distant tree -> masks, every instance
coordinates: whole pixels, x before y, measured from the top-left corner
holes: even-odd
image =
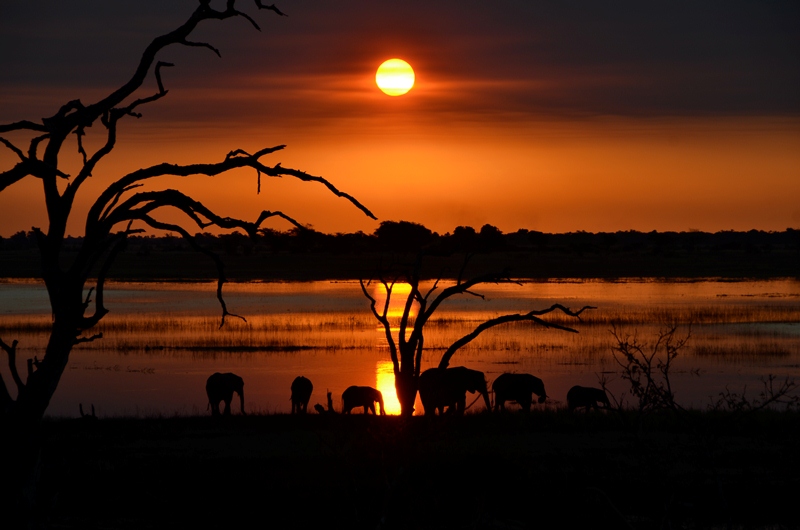
[[[479,236],[475,229],[469,226],[458,226],[454,229],[452,234],[448,234],[444,239],[443,243],[446,250],[451,253],[473,253],[478,251],[480,243]]]
[[[503,238],[503,234],[501,230],[494,226],[489,224],[484,224],[479,233],[480,244],[482,252],[491,252],[503,249],[505,246],[505,242]]]
[[[423,225],[407,221],[383,221],[375,231],[375,234],[381,247],[387,250],[398,252],[419,252],[423,247],[431,242],[434,237],[434,233]]]
[[[240,18],[261,29],[250,15],[238,9],[236,0],[227,0],[222,10],[212,8],[208,0],[202,0],[184,24],[150,42],[127,82],[98,101],[85,105],[80,99],[67,102],[52,116],[36,121],[24,120],[0,125],[0,133],[28,134],[26,149],[1,136],[0,142],[20,160],[11,168],[0,173],[0,192],[23,179],[35,178],[41,181],[47,214],[47,228],[33,228],[41,256],[42,275],[52,307],[52,329],[43,360],[27,364],[27,372],[19,373],[16,366],[17,340],[9,344],[0,339],[0,346],[6,352],[16,398],[12,396],[4,380],[0,377],[0,431],[5,442],[11,442],[12,449],[4,453],[4,486],[12,488],[11,497],[29,507],[33,497],[32,487],[38,452],[37,429],[63,374],[74,346],[101,338],[101,334],[86,335],[109,311],[104,304],[104,283],[115,260],[130,236],[144,231],[144,227],[178,234],[193,248],[211,259],[218,271],[217,295],[222,311],[222,324],[230,313],[222,297],[224,278],[223,263],[216,253],[202,246],[182,224],[158,220],[153,214],[168,209],[182,213],[187,223],[203,229],[212,226],[228,230],[240,230],[253,237],[267,218],[280,217],[299,227],[299,222],[279,211],[263,211],[255,220],[247,221],[220,215],[180,190],[144,191],[139,189],[144,183],[167,176],[189,177],[194,175],[217,176],[238,168],[252,168],[257,175],[260,189],[261,176],[295,178],[302,181],[320,183],[335,195],[346,199],[370,217],[376,218],[367,208],[323,178],[294,169],[268,165],[262,160],[285,146],[266,147],[251,153],[236,148],[221,160],[184,165],[164,163],[146,167],[114,179],[95,199],[83,224],[85,231],[76,255],[70,261],[63,253],[68,222],[77,194],[88,178],[102,179],[101,163],[116,145],[119,125],[131,117],[140,117],[143,108],[160,100],[169,94],[162,80],[162,70],[173,65],[156,59],[160,52],[170,44],[204,48],[220,54],[211,44],[191,41],[192,34],[204,21]],[[62,168],[67,140],[74,137],[82,165],[77,174],[68,175]],[[84,137],[92,126],[101,129],[100,148],[90,153]],[[135,95],[149,76],[154,76],[158,89],[154,94]],[[256,7],[284,16],[279,9],[256,0]],[[91,278],[96,278],[88,292],[86,287]],[[3,510],[4,520],[13,512]]]
[[[408,271],[388,280],[385,274],[379,274],[375,281],[379,283],[385,297],[380,307],[377,298],[368,288],[372,282],[360,280],[363,295],[370,301],[371,312],[382,326],[387,340],[395,378],[395,386],[403,417],[412,415],[418,390],[424,344],[424,329],[442,303],[454,296],[467,295],[485,298],[472,289],[477,286],[488,283],[513,283],[506,272],[482,274],[465,280],[463,276],[468,259],[453,284],[440,289],[441,280],[436,280],[426,291],[422,291],[420,274],[422,255]],[[447,368],[454,354],[485,331],[498,325],[525,321],[543,326],[578,333],[575,329],[541,319],[545,315],[558,311],[579,320],[581,312],[594,307],[586,306],[575,312],[560,304],[555,304],[547,308],[518,314],[507,314],[482,322],[474,330],[455,341],[445,350],[438,364],[438,368]],[[390,318],[389,310],[395,286],[402,280],[411,287],[403,303],[403,310],[399,320]],[[397,334],[392,333],[396,328]]]

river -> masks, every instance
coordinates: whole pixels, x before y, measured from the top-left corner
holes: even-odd
[[[295,376],[304,375],[315,384],[310,404],[325,404],[327,390],[332,393],[334,405],[339,407],[342,390],[351,385],[377,386],[384,394],[388,414],[399,412],[386,339],[357,282],[346,282],[240,283],[225,285],[227,307],[247,320],[229,317],[222,328],[214,283],[110,283],[106,289],[106,305],[111,311],[93,333],[102,332],[105,338],[76,346],[47,414],[57,417],[77,417],[80,403],[87,411],[93,404],[98,416],[165,416],[206,414],[205,379],[214,372],[235,372],[245,379],[245,409],[253,413],[289,413],[289,388]],[[423,369],[436,365],[447,346],[485,320],[507,313],[520,313],[560,303],[575,310],[586,305],[597,306],[577,320],[551,316],[579,333],[550,329],[528,323],[499,326],[487,331],[454,356],[451,365],[464,365],[484,372],[489,383],[504,371],[536,374],[546,383],[547,407],[564,406],[566,392],[572,385],[597,386],[601,376],[619,396],[624,389],[613,354],[615,328],[618,336],[635,336],[645,346],[651,345],[661,329],[677,323],[676,337],[690,336],[672,368],[671,378],[678,403],[702,409],[726,389],[756,397],[766,376],[800,379],[800,284],[797,280],[680,282],[639,279],[615,282],[584,280],[485,285],[475,290],[485,298],[465,295],[445,301],[427,325]],[[7,342],[18,339],[20,372],[26,358],[43,356],[51,314],[43,284],[32,281],[4,281],[0,285],[0,337]],[[12,383],[6,367],[1,372],[7,385]],[[379,297],[382,291],[371,284],[370,292]]]

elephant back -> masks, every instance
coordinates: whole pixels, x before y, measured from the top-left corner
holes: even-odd
[[[296,399],[307,400],[311,395],[313,391],[313,384],[309,379],[303,376],[298,376],[293,380],[291,387],[292,397]]]

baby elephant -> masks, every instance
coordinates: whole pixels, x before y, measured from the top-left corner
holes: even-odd
[[[350,386],[342,394],[343,407],[342,414],[349,414],[353,408],[363,406],[365,415],[370,410],[374,416],[376,413],[374,402],[378,402],[380,410],[380,415],[385,415],[382,393],[377,389],[367,386]]]
[[[599,403],[604,405],[604,408],[610,408],[609,400],[604,390],[599,388],[576,386],[571,387],[567,394],[568,409],[572,413],[576,408],[585,407],[587,411],[592,408],[597,409]]]
[[[497,377],[492,386],[495,396],[495,411],[500,410],[505,410],[505,401],[515,401],[527,412],[529,412],[533,401],[532,394],[537,394],[539,403],[544,403],[547,397],[542,380],[530,374],[504,373]]]
[[[291,386],[291,392],[292,414],[302,414],[306,413],[309,400],[313,390],[313,385],[310,380],[303,376],[297,376],[294,380]]]

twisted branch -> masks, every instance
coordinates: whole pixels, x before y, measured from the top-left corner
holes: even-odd
[[[579,333],[575,329],[555,323],[545,321],[538,317],[559,310],[565,314],[580,319],[580,314],[589,309],[597,309],[593,306],[585,306],[579,310],[573,312],[568,308],[560,304],[555,304],[548,308],[540,310],[533,310],[524,314],[514,314],[504,315],[484,322],[479,325],[471,332],[457,340],[446,350],[442,357],[438,366],[440,368],[447,368],[451,357],[461,348],[473,340],[483,332],[498,325],[514,322],[529,321],[541,325],[546,328],[552,328],[575,333]]]

